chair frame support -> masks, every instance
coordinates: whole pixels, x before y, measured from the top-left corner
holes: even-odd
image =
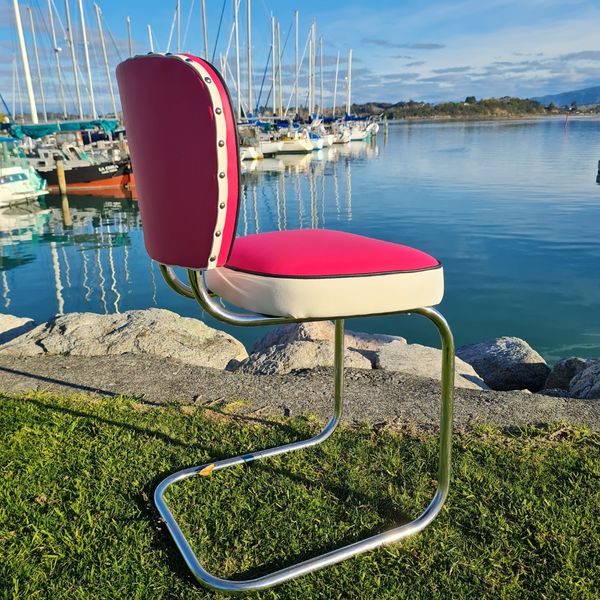
[[[363,552],[396,542],[421,531],[433,521],[440,511],[447,497],[449,488],[452,439],[454,374],[454,341],[447,322],[439,312],[429,306],[395,314],[418,314],[428,319],[436,326],[442,340],[442,361],[440,439],[437,491],[429,505],[422,514],[411,522],[394,529],[255,579],[240,581],[225,580],[211,575],[201,565],[167,505],[163,495],[168,487],[189,477],[195,476],[209,466],[215,471],[319,444],[328,438],[338,426],[342,415],[342,405],[344,358],[344,320],[340,318],[335,319],[334,403],[334,415],[319,435],[307,440],[231,458],[186,469],[170,475],[159,484],[154,493],[155,503],[185,561],[199,582],[210,589],[233,595],[266,589],[297,577],[340,562]],[[170,287],[183,296],[196,299],[203,309],[212,316],[229,324],[245,326],[276,325],[293,322],[311,321],[306,319],[278,318],[254,314],[233,313],[225,309],[212,298],[204,283],[202,272],[188,270],[189,286],[185,285],[175,275],[172,268],[160,265],[161,273]]]

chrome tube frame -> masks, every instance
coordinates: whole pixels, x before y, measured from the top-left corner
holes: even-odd
[[[162,264],[159,264],[160,271],[164,279],[171,289],[183,297],[190,299],[195,299],[195,297],[190,286],[187,285],[180,281],[178,277],[176,276],[173,268]]]
[[[213,576],[202,567],[167,505],[163,496],[168,487],[186,478],[195,476],[205,469],[212,468],[211,474],[215,471],[319,444],[330,436],[339,424],[342,412],[344,344],[344,319],[335,319],[334,406],[334,415],[321,433],[311,439],[182,470],[164,479],[157,487],[154,496],[155,503],[184,559],[199,582],[208,588],[228,594],[237,594],[265,589],[347,559],[360,553],[393,543],[421,531],[433,521],[440,511],[447,497],[449,488],[452,439],[454,374],[454,341],[447,322],[439,312],[429,306],[397,313],[398,314],[418,314],[428,319],[436,326],[442,340],[442,363],[440,437],[440,447],[437,490],[431,502],[421,515],[411,522],[386,532],[258,578],[244,581],[230,581]],[[210,315],[226,323],[245,326],[278,324],[301,321],[299,319],[267,317],[262,315],[231,313],[215,302],[204,284],[202,274],[188,270],[191,291],[198,302]],[[162,273],[174,278],[173,284],[188,292],[182,284],[167,267]]]

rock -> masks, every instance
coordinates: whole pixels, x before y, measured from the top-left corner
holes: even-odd
[[[262,352],[272,346],[287,344],[297,341],[320,341],[327,340],[333,342],[335,337],[335,324],[331,321],[312,322],[288,324],[276,327],[268,332],[264,337],[254,342],[251,353]],[[352,348],[373,362],[375,351],[382,345],[395,341],[406,343],[403,337],[378,334],[370,334],[345,330],[344,344],[346,348]]]
[[[595,362],[590,366],[581,372],[572,379],[569,389],[569,395],[574,398],[587,399],[600,399],[600,362]]]
[[[501,337],[474,344],[465,345],[456,350],[456,355],[463,360],[471,365],[488,386],[493,390],[506,391],[527,389],[534,393],[539,391],[543,386],[551,370],[542,357],[523,340],[513,337]]]
[[[396,341],[380,346],[376,353],[375,362],[376,368],[391,371],[402,372],[424,377],[441,380],[442,352],[438,349],[415,344],[400,343]],[[489,388],[476,373],[472,366],[457,358],[455,362],[455,387],[489,390]]]
[[[254,352],[245,360],[231,369],[243,373],[261,375],[288,374],[293,370],[329,366],[334,367],[334,342],[327,340],[313,342],[309,341],[294,341],[290,343],[271,346],[258,352]],[[370,361],[357,351],[347,347],[344,356],[344,366],[347,367],[367,369],[371,370],[372,366]]]
[[[570,393],[561,388],[553,388],[547,389],[545,388],[538,392],[539,394],[551,397],[564,398],[568,398]]]
[[[231,360],[242,360],[248,356],[243,345],[232,336],[209,327],[199,320],[179,316],[175,313],[160,309],[129,311],[121,314],[101,315],[90,313],[75,313],[54,316],[48,322],[13,340],[0,346],[0,354],[22,356],[53,355],[102,356],[130,353],[175,358],[194,365],[224,369]]]
[[[28,332],[37,326],[33,320],[28,318],[21,318],[10,315],[0,314],[0,345],[8,342]]]
[[[567,391],[569,390],[571,381],[575,376],[583,371],[593,364],[600,362],[600,358],[588,358],[568,357],[557,361],[553,368],[544,385],[544,389],[551,389],[558,388]]]

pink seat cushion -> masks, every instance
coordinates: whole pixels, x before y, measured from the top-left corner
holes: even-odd
[[[442,300],[444,287],[442,263],[427,254],[412,248],[342,232],[323,230],[296,230],[252,235],[236,239],[227,265],[205,272],[205,284],[220,297],[238,307],[264,315],[289,316],[300,319],[331,318],[392,313],[438,304]]]
[[[426,270],[439,267],[439,261],[424,252],[405,246],[338,231],[310,229],[272,232],[241,237],[236,239],[226,267],[235,270],[275,277],[300,278],[338,277]]]

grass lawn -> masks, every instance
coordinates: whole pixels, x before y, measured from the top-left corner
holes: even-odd
[[[61,398],[43,394],[14,397],[0,394],[0,599],[143,599],[221,597],[197,585],[149,501],[158,482],[174,470],[310,437],[318,426],[311,420],[244,420],[234,412],[175,405],[155,409],[126,398],[109,399]],[[483,427],[454,437],[452,488],[447,503],[437,520],[420,535],[394,546],[366,554],[253,596],[277,599],[414,599],[430,598],[600,599],[600,437],[591,431],[563,425],[506,434]],[[235,579],[252,578],[393,527],[421,513],[432,497],[437,460],[437,436],[404,429],[376,431],[366,427],[343,428],[321,446],[182,482],[169,491],[168,500],[185,533],[190,535],[202,564],[215,575]]]

